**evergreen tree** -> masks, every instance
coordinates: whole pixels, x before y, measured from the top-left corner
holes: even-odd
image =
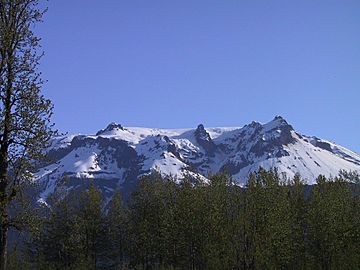
[[[74,200],[55,201],[39,235],[35,240],[32,251],[37,251],[36,261],[34,265],[36,269],[125,269],[234,269],[244,270],[257,269],[357,269],[360,262],[360,219],[358,213],[360,209],[359,194],[355,193],[352,184],[342,174],[338,177],[330,180],[322,176],[318,177],[317,183],[308,195],[304,182],[299,175],[288,181],[280,177],[276,170],[266,171],[262,169],[250,175],[245,189],[235,185],[230,177],[224,174],[209,177],[209,182],[205,182],[189,177],[178,183],[172,179],[164,179],[157,175],[147,176],[140,181],[138,190],[133,194],[127,207],[123,205],[120,194],[115,194],[108,207],[104,209],[101,193],[93,185]],[[18,254],[11,254],[11,268],[19,266]]]
[[[204,247],[210,232],[208,226],[206,219],[208,205],[206,198],[206,191],[202,182],[189,176],[188,176],[179,184],[176,195],[176,199],[174,209],[174,224],[175,222],[174,233],[177,238],[176,252],[177,256],[177,265],[187,269],[203,269],[205,265]]]
[[[139,184],[138,191],[134,193],[129,205],[129,216],[128,231],[129,254],[131,265],[140,265],[147,269],[157,267],[163,263],[163,256],[165,252],[164,248],[163,219],[166,208],[166,202],[164,199],[164,183],[162,179],[152,175],[147,177],[142,178]]]
[[[10,253],[8,257],[8,261],[7,268],[9,270],[29,270],[31,269],[31,265],[29,261],[25,256],[15,248]]]
[[[247,205],[246,219],[248,219],[247,231],[250,237],[247,251],[249,252],[248,259],[246,263],[246,269],[287,269],[291,258],[289,251],[291,250],[291,225],[288,213],[290,206],[286,191],[283,186],[280,178],[276,170],[265,171],[264,169],[260,169],[257,173],[249,177],[246,195]]]
[[[90,263],[89,269],[95,269],[106,260],[106,242],[103,240],[106,239],[105,216],[102,208],[103,206],[102,194],[93,183],[91,183],[89,189],[83,191],[80,195],[78,210],[78,222],[82,232],[78,233],[81,237],[82,254],[86,263]]]
[[[51,200],[52,204],[50,211],[49,217],[45,219],[39,236],[32,239],[32,243],[30,245],[30,254],[35,255],[37,260],[36,263],[42,265],[52,265],[59,269],[74,269],[73,266],[78,260],[79,256],[82,252],[81,247],[81,240],[80,236],[82,231],[77,213],[74,207],[75,202],[69,198],[65,200],[57,199]]]
[[[305,182],[298,173],[297,173],[289,183],[287,187],[290,204],[289,212],[288,213],[290,218],[291,228],[291,258],[290,265],[292,269],[307,269],[307,255],[306,251],[308,239],[306,238],[308,226],[307,221],[307,203],[305,193]]]
[[[125,254],[126,236],[127,212],[124,205],[122,200],[122,196],[120,192],[116,192],[113,197],[111,201],[109,210],[107,216],[107,225],[108,231],[106,240],[109,242],[108,252],[107,256],[112,260],[112,265],[115,267],[122,267],[125,262]]]
[[[209,186],[205,188],[207,209],[203,209],[207,212],[206,217],[206,222],[209,234],[204,251],[206,263],[207,262],[207,269],[217,269],[221,268],[226,269],[232,269],[236,264],[238,252],[235,249],[241,242],[238,231],[241,228],[235,223],[239,222],[239,209],[240,211],[239,201],[236,197],[235,188],[231,178],[225,174],[220,174],[211,177]]]
[[[312,257],[312,264],[322,269],[355,269],[359,265],[357,247],[356,238],[356,231],[354,219],[353,204],[354,199],[350,188],[349,183],[340,178],[332,179],[328,180],[325,176],[319,176],[315,187],[313,188],[310,200],[309,223],[309,233],[311,240],[311,246],[308,251]]]

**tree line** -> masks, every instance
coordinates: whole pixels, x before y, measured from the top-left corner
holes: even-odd
[[[360,264],[360,200],[358,187],[359,177],[356,173],[341,172],[339,176],[334,178],[318,177],[314,186],[307,186],[299,175],[287,181],[275,170],[268,171],[261,169],[257,172],[249,175],[247,185],[242,188],[235,184],[233,179],[224,173],[209,177],[209,183],[187,176],[180,184],[171,178],[164,179],[158,175],[147,176],[140,180],[137,191],[133,193],[128,202],[122,202],[121,193],[116,193],[110,202],[106,203],[100,191],[93,185],[79,195],[71,194],[64,199],[54,197],[43,221],[29,236],[27,243],[22,249],[14,250],[9,254],[9,269],[245,269],[357,269]]]

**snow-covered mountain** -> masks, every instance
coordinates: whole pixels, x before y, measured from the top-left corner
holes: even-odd
[[[208,173],[215,173],[225,169],[230,174],[241,184],[245,184],[249,173],[257,170],[261,166],[266,169],[277,167],[280,172],[284,172],[290,177],[299,172],[311,185],[319,174],[336,176],[340,169],[360,171],[360,155],[334,143],[311,136],[300,135],[282,117],[278,116],[271,121],[265,124],[254,122],[241,128],[206,128],[201,124],[195,129],[179,129],[175,130],[148,128],[126,128],[116,123],[112,123],[94,135],[74,135],[58,137],[54,139],[48,151],[51,162],[39,170],[37,176],[43,188],[40,193],[40,198],[45,201],[48,195],[59,190],[69,190],[77,188],[89,183],[91,178],[109,197],[117,188],[129,193],[134,187],[139,177],[154,170],[164,175],[171,175],[180,180],[186,174],[207,178]]]

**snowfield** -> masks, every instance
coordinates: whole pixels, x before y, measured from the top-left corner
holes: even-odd
[[[243,127],[211,128],[204,128],[202,124],[195,129],[165,129],[130,127],[124,127],[115,123],[110,124],[95,135],[71,135],[54,138],[50,148],[46,150],[51,158],[51,163],[40,169],[37,175],[37,179],[42,185],[39,197],[44,202],[47,197],[58,190],[69,190],[88,183],[92,180],[109,195],[117,189],[127,192],[135,186],[139,177],[152,171],[157,171],[164,175],[174,176],[179,182],[187,174],[205,179],[208,174],[225,170],[234,177],[240,185],[246,184],[246,180],[249,173],[258,170],[260,166],[266,169],[275,167],[289,177],[298,173],[312,185],[318,175],[336,176],[340,169],[360,171],[360,156],[353,152],[337,144],[311,136],[302,135],[297,132],[282,117],[278,116],[271,121],[265,124],[254,122]]]

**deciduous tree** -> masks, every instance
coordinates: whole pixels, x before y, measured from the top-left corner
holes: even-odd
[[[13,224],[8,214],[8,207],[12,200],[18,196],[22,185],[32,179],[36,161],[43,157],[43,149],[54,133],[50,120],[53,108],[51,102],[42,95],[41,90],[43,83],[40,72],[38,71],[39,61],[42,55],[39,49],[39,38],[33,33],[34,25],[41,21],[43,11],[38,8],[38,0],[0,0],[0,270],[6,269],[7,232]]]

